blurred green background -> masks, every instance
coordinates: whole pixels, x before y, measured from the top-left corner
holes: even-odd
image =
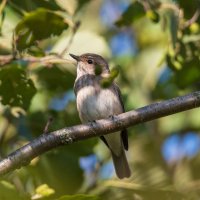
[[[118,66],[120,72],[116,80],[122,92],[125,107],[127,111],[147,105],[156,101],[160,101],[188,93],[199,89],[200,85],[200,0],[187,1],[175,0],[144,0],[138,1],[124,0],[1,0],[0,4],[0,148],[0,157],[2,158],[41,134],[49,118],[53,118],[49,131],[55,130],[80,123],[76,107],[73,85],[76,75],[76,69],[71,60],[69,53],[80,55],[87,52],[100,54],[108,60],[111,68]],[[131,179],[120,180],[116,178],[108,151],[98,138],[83,141],[55,149],[36,158],[28,165],[1,178],[0,183],[0,199],[4,200],[17,199],[61,199],[65,200],[74,199],[101,199],[168,200],[199,199],[200,191],[200,174],[199,170],[200,162],[200,112],[198,108],[187,112],[177,114],[133,127],[129,129],[129,149],[127,155],[132,171]],[[62,64],[55,61],[45,62],[43,57],[52,56],[58,59],[65,59]]]

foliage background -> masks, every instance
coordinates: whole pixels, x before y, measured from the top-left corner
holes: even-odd
[[[120,86],[127,111],[136,108],[158,101],[167,99],[199,89],[200,24],[200,0],[185,1],[177,0],[145,0],[141,1],[121,0],[30,0],[0,0],[0,101],[0,156],[3,157],[41,134],[49,118],[53,118],[49,131],[80,123],[76,108],[73,87],[76,74],[76,70],[67,53],[81,54],[88,52],[100,54],[108,60],[111,68],[118,66],[120,73],[116,80]],[[200,182],[199,163],[200,165],[199,108],[134,127],[129,129],[130,148],[127,155],[132,171],[131,178],[124,180],[118,180],[115,176],[109,153],[103,144],[97,139],[92,139],[53,150],[33,160],[30,164],[3,177],[0,182],[0,199],[126,199],[146,200],[153,199],[199,199]],[[56,57],[52,62],[44,61],[50,56]],[[60,58],[63,62],[59,63]]]

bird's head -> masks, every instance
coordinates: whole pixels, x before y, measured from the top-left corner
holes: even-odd
[[[86,53],[79,56],[72,54],[70,54],[71,57],[77,61],[77,75],[93,74],[94,75],[107,74],[109,73],[109,69],[108,64],[104,58],[99,55],[90,53]]]

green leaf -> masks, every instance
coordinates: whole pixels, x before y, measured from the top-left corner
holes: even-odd
[[[183,8],[184,12],[184,15],[186,19],[190,19],[193,15],[195,11],[196,11],[200,4],[200,1],[198,0],[192,0],[192,2],[190,1],[177,0],[176,2],[178,3],[182,10]]]
[[[16,48],[20,51],[21,51],[33,45],[38,41],[42,40],[54,35],[60,35],[63,31],[64,30],[68,28],[68,24],[65,22],[63,17],[49,10],[43,9],[41,8],[28,14],[18,23],[15,29],[15,34]]]
[[[79,194],[77,195],[66,195],[59,198],[58,200],[100,200],[100,198],[96,196],[91,195]]]
[[[199,82],[200,77],[199,64],[199,60],[195,60],[190,62],[185,63],[185,65],[182,70],[178,71],[175,76],[175,82],[179,87],[180,88],[185,88],[191,86],[191,85]]]
[[[95,75],[97,75],[97,76],[101,74],[102,72],[102,67],[99,65],[98,64],[95,68]]]
[[[147,11],[146,16],[155,23],[158,23],[160,19],[159,15],[156,11],[152,10],[148,10],[150,11]]]
[[[110,77],[104,78],[101,80],[101,84],[102,88],[107,88],[113,83],[114,79],[118,76],[119,72],[118,68],[116,67],[112,69],[109,76]]]
[[[8,6],[9,6],[15,10],[15,11],[19,11],[18,10],[16,10],[16,6],[19,10],[20,9],[24,11],[28,11],[27,12],[33,11],[40,7],[40,8],[44,8],[52,10],[61,10],[63,9],[59,7],[55,0],[36,0],[32,1],[22,0],[18,1],[20,0],[9,0],[8,2]],[[16,12],[19,14],[21,14],[21,12]]]
[[[172,69],[173,71],[177,71],[181,69],[182,67],[182,63],[177,60],[176,60],[174,56],[170,56],[168,53],[166,56],[166,60],[168,67]]]
[[[19,194],[19,193],[14,186],[13,184],[12,186],[12,184],[8,182],[3,180],[3,181],[0,182],[0,199],[5,200],[9,200],[13,199],[18,200],[22,200],[22,199]]]
[[[167,15],[168,17],[169,28],[171,36],[172,44],[173,48],[177,47],[176,46],[177,39],[177,35],[179,23],[179,19],[177,15],[174,11],[168,11]]]
[[[42,182],[48,183],[56,192],[56,193],[60,193],[64,194],[69,193],[73,193],[77,191],[81,186],[83,183],[83,172],[80,168],[79,163],[79,156],[78,156],[72,151],[66,151],[69,149],[62,148],[57,150],[50,152],[43,157],[38,163],[38,169],[35,169]],[[51,174],[51,176],[48,175]],[[78,148],[80,147],[75,147]]]
[[[117,20],[115,24],[120,27],[123,26],[127,26],[131,24],[135,21],[141,18],[145,15],[145,12],[143,7],[140,3],[136,2],[132,3],[122,15],[120,18],[120,19]]]
[[[74,83],[75,78],[73,74],[66,70],[62,70],[62,69],[56,66],[54,66],[50,68],[43,68],[41,69],[37,72],[39,81],[41,82],[42,87],[46,87],[48,90],[58,92],[64,92],[67,90],[72,88]]]
[[[0,69],[0,92],[1,100],[2,104],[7,105],[13,106],[17,106],[21,107],[27,110],[29,106],[32,98],[36,92],[36,90],[32,81],[32,80],[27,78],[26,73],[23,69],[18,66],[14,65],[10,65]]]
[[[45,52],[40,48],[36,46],[34,46],[30,47],[27,51],[27,53],[33,56],[38,57],[44,57],[45,56]]]
[[[111,70],[110,74],[110,78],[111,76],[113,80],[119,75],[119,69],[116,67],[115,67]]]
[[[46,197],[51,195],[55,193],[55,190],[51,188],[46,184],[43,184],[39,186],[36,188],[36,194],[43,196],[41,197]]]
[[[101,80],[101,87],[104,88],[108,88],[112,83],[112,79],[108,78],[105,78]]]

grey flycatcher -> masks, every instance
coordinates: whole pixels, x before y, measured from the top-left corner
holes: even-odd
[[[117,85],[113,82],[110,86],[106,88],[102,88],[101,84],[101,80],[104,78],[109,77],[110,73],[108,64],[104,58],[99,55],[90,53],[87,53],[79,56],[71,54],[69,55],[77,61],[77,75],[74,86],[74,91],[76,95],[76,99],[77,107],[81,121],[84,122],[91,122],[96,120],[110,117],[124,112],[124,106],[122,100],[120,91]],[[130,170],[125,153],[125,150],[128,150],[128,139],[127,130],[123,129],[121,132],[113,133],[106,135],[100,137],[106,145],[110,150],[112,157],[115,169],[117,175],[120,179],[131,176]],[[99,74],[95,73],[96,69],[100,67],[102,72]]]

